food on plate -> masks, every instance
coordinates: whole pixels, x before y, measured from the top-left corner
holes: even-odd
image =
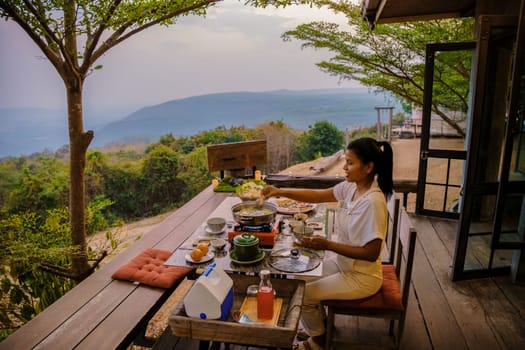
[[[248,200],[254,200],[260,198],[261,195],[261,191],[264,187],[265,183],[261,181],[245,181],[245,182],[236,188],[236,192],[239,196],[240,198]]]
[[[201,261],[205,254],[201,249],[197,248],[195,248],[190,252],[190,256],[193,261]]]
[[[204,243],[202,242],[197,244],[197,249],[200,249],[202,251],[203,255],[206,255],[208,253],[208,249],[209,247],[207,243]]]
[[[292,199],[286,198],[276,199],[275,203],[278,207],[278,211],[285,214],[305,213],[310,211],[315,208],[315,204],[297,201]]]
[[[285,207],[295,202],[294,200],[287,198],[284,198],[276,200],[276,204],[280,207]]]

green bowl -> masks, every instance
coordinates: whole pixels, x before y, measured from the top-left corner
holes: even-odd
[[[256,258],[259,254],[259,238],[253,234],[247,233],[242,233],[242,234],[235,236],[233,240],[234,249],[234,253],[238,260],[246,261],[250,261]]]

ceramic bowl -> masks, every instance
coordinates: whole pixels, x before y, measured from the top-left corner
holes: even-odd
[[[213,248],[217,250],[223,250],[227,243],[227,241],[221,238],[214,238],[216,239],[212,239],[210,243]]]
[[[244,233],[234,237],[233,241],[234,249],[234,253],[238,260],[245,261],[249,261],[254,259],[258,256],[259,252],[259,238],[252,234],[248,233]]]
[[[311,227],[305,226],[303,232],[303,226],[302,224],[300,225],[293,226],[292,232],[293,232],[295,238],[299,241],[304,237],[307,236],[311,236],[313,233],[314,229]]]
[[[213,232],[219,232],[223,231],[226,225],[226,221],[224,218],[220,217],[211,217],[213,218],[209,218],[206,223],[207,223],[208,228]]]

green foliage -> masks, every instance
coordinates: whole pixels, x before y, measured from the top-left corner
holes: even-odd
[[[403,112],[399,112],[394,115],[393,114],[392,123],[394,125],[403,125],[403,124],[407,118],[405,114]]]
[[[42,263],[51,264],[64,268],[70,267],[69,255],[76,249],[71,244],[69,233],[69,221],[67,207],[51,209],[40,215],[35,212],[16,213],[0,220],[0,319],[2,323],[2,332],[0,336],[0,340],[20,325],[26,322],[62,296],[74,286],[73,281],[45,271],[41,269]],[[100,227],[101,212],[111,203],[101,197],[98,201],[88,206],[88,214],[87,225],[93,229]],[[91,257],[101,253],[97,251],[90,251]]]
[[[145,203],[144,212],[150,214],[159,212],[164,208],[173,207],[181,197],[181,191],[186,185],[177,178],[179,167],[179,154],[165,145],[159,144],[154,147],[146,156],[143,162],[142,177],[142,181],[144,185],[144,195]]]
[[[208,172],[207,155],[205,146],[200,146],[188,154],[183,156],[180,160],[180,170],[177,177],[181,182],[185,184],[181,197],[184,202],[189,200],[208,186],[209,186],[213,177],[211,173]]]
[[[11,184],[11,190],[5,199],[5,205],[11,213],[22,212],[27,210],[31,210],[40,212],[57,207],[67,205],[68,201],[68,181],[67,168],[65,164],[50,156],[42,156],[23,167],[21,172],[16,178],[16,185]]]
[[[358,81],[364,85],[392,93],[400,99],[420,107],[423,102],[425,48],[428,43],[465,42],[474,40],[474,22],[472,18],[467,18],[403,23],[399,24],[382,24],[372,31],[362,17],[359,6],[345,1],[325,1],[326,5],[336,11],[344,14],[348,18],[349,30],[340,30],[338,24],[323,22],[313,22],[300,25],[294,29],[283,34],[285,41],[294,38],[303,41],[302,46],[329,50],[334,54],[331,59],[317,64],[324,72],[346,79]],[[461,132],[456,120],[447,117],[447,111],[466,111],[469,91],[470,63],[470,53],[466,52],[455,52],[436,55],[436,68],[433,110],[452,126]]]
[[[376,126],[373,126],[369,127],[365,127],[361,128],[353,129],[349,132],[349,139],[350,141],[361,137],[370,137],[375,139],[379,138],[377,136],[377,131]]]
[[[318,121],[304,134],[299,137],[297,151],[300,161],[306,161],[330,155],[344,148],[344,133],[331,123],[327,121]]]
[[[125,218],[142,217],[142,204],[144,201],[141,197],[144,192],[140,170],[133,167],[123,167],[116,165],[114,166],[109,166],[104,176],[104,190],[105,196],[113,202],[111,211],[115,216]]]

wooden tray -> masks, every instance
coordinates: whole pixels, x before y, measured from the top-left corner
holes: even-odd
[[[294,279],[275,279],[271,280],[278,297],[283,299],[282,309],[277,326],[245,324],[235,322],[231,315],[224,321],[191,318],[186,315],[182,301],[178,304],[169,317],[169,324],[174,335],[181,337],[186,337],[194,339],[247,345],[291,348],[296,334],[300,317],[305,285],[305,281]],[[254,276],[230,275],[234,284],[234,304],[231,311],[239,310],[246,295],[246,289],[249,285],[258,284],[259,278]]]

